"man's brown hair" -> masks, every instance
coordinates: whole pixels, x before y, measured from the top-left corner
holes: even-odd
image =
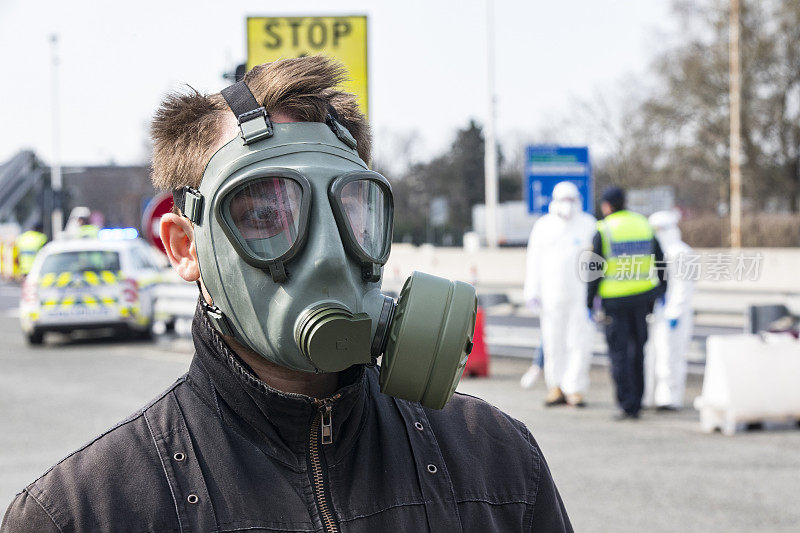
[[[369,163],[371,155],[371,134],[368,122],[357,106],[356,96],[337,88],[346,78],[346,69],[339,63],[324,56],[317,55],[273,62],[256,66],[246,74],[244,80],[255,97],[269,113],[281,112],[298,121],[324,122],[331,106],[335,111],[341,124],[347,128],[356,140],[358,153],[362,160]],[[167,95],[156,112],[151,125],[153,144],[152,181],[155,187],[165,189],[177,189],[184,186],[199,187],[206,165],[221,142],[222,126],[225,115],[232,113],[220,93],[204,95],[191,88],[188,92],[174,92]]]

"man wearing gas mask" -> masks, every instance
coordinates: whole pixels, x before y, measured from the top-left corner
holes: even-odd
[[[201,294],[192,329],[196,352],[188,373],[155,401],[62,462],[18,495],[6,515],[2,531],[530,531],[572,531],[570,523],[541,451],[524,425],[479,399],[453,393],[470,351],[476,304],[471,286],[419,273],[410,277],[396,302],[380,293],[380,277],[390,249],[393,209],[391,186],[384,177],[368,169],[371,135],[353,95],[339,91],[344,69],[327,59],[315,55],[258,66],[220,94],[172,94],[164,100],[154,119],[153,184],[173,190],[177,211],[162,218],[161,237],[177,274],[200,287]]]

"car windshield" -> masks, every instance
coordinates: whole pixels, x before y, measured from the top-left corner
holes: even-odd
[[[41,269],[40,274],[71,272],[76,272],[93,271],[97,272],[106,271],[120,271],[119,255],[116,251],[98,250],[83,250],[77,251],[63,252],[51,255],[46,258]]]

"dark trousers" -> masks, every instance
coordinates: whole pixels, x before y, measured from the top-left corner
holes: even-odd
[[[650,304],[642,301],[606,310],[606,315],[609,320],[605,328],[612,374],[615,384],[618,405],[629,414],[637,414],[641,408],[641,403],[644,390],[644,347],[647,340],[648,331],[646,318],[650,311]]]

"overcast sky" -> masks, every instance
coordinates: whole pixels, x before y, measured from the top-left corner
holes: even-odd
[[[186,83],[202,91],[217,91],[226,85],[220,74],[245,59],[245,18],[249,15],[305,15],[368,14],[371,117],[380,157],[390,156],[392,134],[419,131],[421,157],[435,153],[450,144],[455,129],[464,126],[471,116],[483,122],[487,112],[485,0],[323,1],[295,1],[289,11],[279,2],[141,0],[134,2],[0,0],[0,162],[29,147],[48,163],[52,155],[50,33],[60,38],[61,156],[66,164],[137,163],[145,161],[147,124],[163,94]],[[569,113],[576,100],[588,98],[597,90],[608,90],[627,76],[640,77],[659,46],[658,32],[669,14],[669,0],[495,0],[496,54],[497,127],[501,139],[519,139],[519,132],[541,132]]]

